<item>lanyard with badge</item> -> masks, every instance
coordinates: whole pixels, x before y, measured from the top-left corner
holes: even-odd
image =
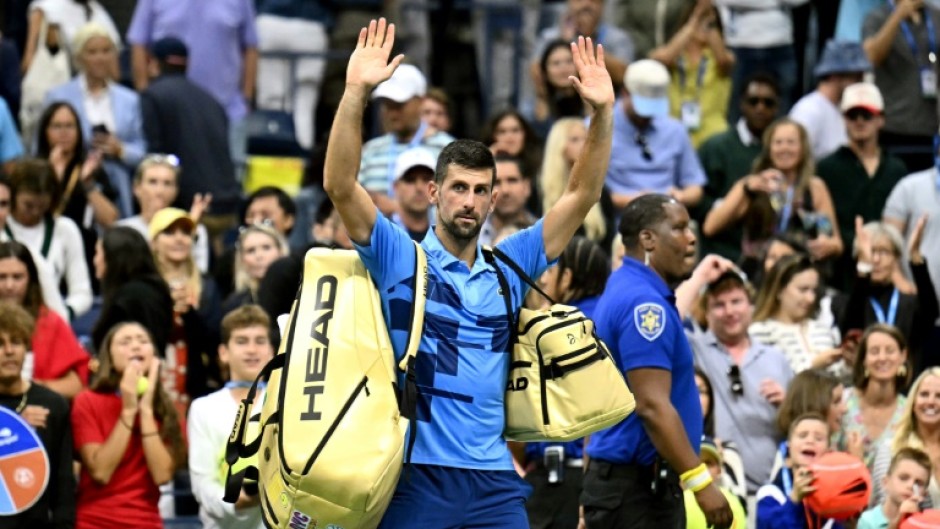
[[[395,176],[395,166],[397,161],[397,157],[400,153],[395,154],[394,140],[390,147],[390,152],[388,168],[389,196],[393,195],[394,184],[396,179]],[[428,127],[427,123],[422,120],[419,127],[412,138],[401,152],[403,152],[419,146],[425,135]]]
[[[875,314],[878,323],[893,325],[895,325],[899,300],[899,292],[897,288],[895,288],[890,299],[887,316],[885,313],[883,308],[877,300],[873,296],[869,300],[872,308]]]
[[[919,66],[922,95],[927,98],[935,98],[937,95],[937,74],[936,70],[937,56],[938,51],[934,24],[930,11],[926,10],[924,14],[928,43],[929,47],[928,58],[929,64],[920,64],[919,52],[914,35],[909,25],[906,20],[901,22],[900,26],[902,33],[910,48],[915,61]],[[896,8],[894,0],[888,0],[892,10]]]
[[[699,61],[695,88],[695,96],[691,99],[683,99],[680,110],[680,117],[687,130],[692,131],[698,130],[701,125],[701,104],[699,100],[703,85],[708,61],[708,57],[703,55]],[[680,94],[686,89],[686,67],[684,57],[680,56],[677,62],[677,67],[679,82]]]

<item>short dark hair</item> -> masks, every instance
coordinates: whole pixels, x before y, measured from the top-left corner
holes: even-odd
[[[39,195],[47,195],[51,197],[50,205],[48,213],[50,214],[56,210],[61,199],[61,191],[59,181],[51,164],[46,160],[39,158],[26,158],[15,162],[10,172],[11,210],[14,209],[18,193],[23,192],[33,193]]]
[[[511,155],[503,151],[498,151],[494,156],[494,164],[504,163],[511,163],[516,165],[522,177],[527,180],[531,180],[531,175],[527,174],[525,169],[523,160],[516,156]]]
[[[270,318],[266,312],[259,306],[254,304],[248,304],[237,308],[231,311],[224,316],[221,322],[221,343],[227,345],[230,340],[233,333],[238,330],[251,327],[263,327],[270,332],[271,324]]]
[[[274,186],[263,186],[254,191],[247,199],[244,210],[242,213],[242,219],[250,206],[254,201],[261,198],[274,197],[276,198],[279,206],[286,214],[296,218],[297,213],[296,206],[292,198],[283,190]]]
[[[743,98],[746,94],[751,84],[760,84],[770,87],[778,97],[780,94],[780,86],[776,77],[769,73],[765,72],[756,72],[746,78],[739,88],[739,96]]]
[[[554,300],[562,303],[568,303],[599,295],[603,292],[611,269],[610,259],[599,244],[583,236],[574,236],[559,257],[557,265],[561,273],[565,270],[572,270],[572,279],[567,293],[567,298],[558,299]]]
[[[35,329],[35,319],[24,307],[9,301],[0,301],[0,334],[6,333],[13,339],[21,341],[25,345],[27,349],[31,350],[32,337]]]
[[[0,242],[0,259],[6,259],[10,258],[15,259],[23,263],[27,270],[28,282],[26,294],[23,302],[23,306],[34,318],[38,317],[40,309],[44,304],[44,300],[40,283],[37,267],[31,253],[27,247],[21,243],[16,241],[8,241],[6,242]]]
[[[823,414],[815,412],[806,412],[796,417],[790,424],[787,433],[787,440],[791,436],[798,425],[802,422],[809,420],[817,421],[826,426],[828,432],[831,434],[830,427],[826,418]]]
[[[456,165],[463,168],[475,170],[482,169],[489,169],[492,173],[494,186],[496,177],[494,155],[484,143],[475,140],[465,139],[459,139],[445,146],[438,157],[434,178],[436,184],[441,185],[446,177],[450,165]]]
[[[649,229],[666,219],[666,213],[664,205],[670,203],[675,203],[674,199],[668,196],[660,194],[647,194],[634,199],[623,209],[619,229],[625,247],[628,251],[635,250],[639,244],[639,235],[641,231]]]

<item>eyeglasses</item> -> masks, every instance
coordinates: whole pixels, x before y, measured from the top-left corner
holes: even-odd
[[[769,97],[748,97],[745,102],[750,106],[755,107],[759,105],[762,105],[767,108],[776,108],[778,103],[777,99]]]
[[[738,365],[732,365],[728,371],[728,375],[730,383],[732,393],[737,396],[742,396],[744,392],[743,384],[741,378],[741,374]]]
[[[149,154],[142,159],[141,164],[148,163],[169,165],[178,168],[180,165],[180,161],[177,155],[156,153],[154,154]]]
[[[641,148],[641,153],[644,160],[651,162],[653,158],[651,150],[650,150],[647,137],[641,133],[637,133],[635,137],[635,141]]]
[[[853,108],[844,113],[844,118],[850,121],[855,121],[860,118],[864,121],[871,121],[875,117],[874,113],[866,109],[862,108]]]

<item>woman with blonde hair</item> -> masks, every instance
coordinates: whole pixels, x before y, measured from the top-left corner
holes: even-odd
[[[258,288],[269,266],[276,260],[289,254],[289,248],[286,239],[271,224],[257,223],[241,228],[236,246],[236,253],[234,265],[234,292],[228,297],[223,305],[222,313],[227,314],[238,307],[248,304],[256,304],[258,299]]]
[[[814,260],[819,261],[841,255],[843,247],[831,195],[824,181],[815,174],[815,166],[807,132],[800,124],[788,118],[782,118],[770,125],[764,133],[762,152],[755,161],[753,173],[739,180],[722,200],[711,209],[703,223],[702,232],[705,237],[712,237],[732,226],[743,224],[742,257],[746,270],[756,270],[755,262],[762,253],[769,240],[776,234],[787,234],[806,244]]]
[[[558,119],[552,127],[547,138],[539,180],[543,202],[542,207],[543,211],[548,211],[562,195],[567,185],[570,172],[582,149],[587,133],[587,129],[582,119],[569,117]],[[585,218],[583,228],[586,237],[597,242],[602,241],[607,233],[606,221],[599,203],[593,206]]]

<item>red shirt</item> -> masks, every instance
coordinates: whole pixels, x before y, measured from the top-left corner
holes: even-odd
[[[79,376],[83,385],[87,385],[89,356],[82,347],[68,324],[56,313],[43,306],[39,310],[32,341],[32,349],[34,357],[33,380],[53,380],[63,377],[71,370],[75,370]]]
[[[100,485],[93,481],[86,468],[82,468],[77,495],[76,510],[76,529],[141,528],[159,529],[163,527],[158,508],[160,493],[148,470],[140,434],[139,421],[135,421],[133,433],[125,453],[107,485]],[[82,390],[74,399],[71,416],[74,441],[77,454],[85,444],[104,444],[114,427],[125,428],[119,423],[122,404],[119,395]]]

